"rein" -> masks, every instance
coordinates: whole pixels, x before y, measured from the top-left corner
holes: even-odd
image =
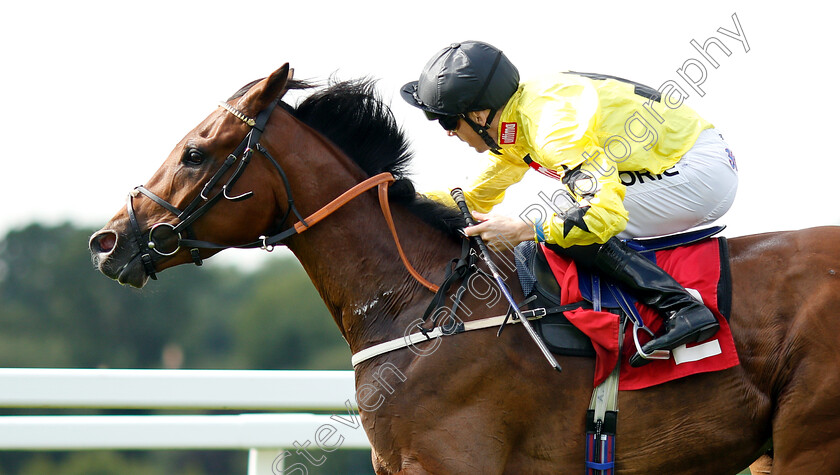
[[[126,205],[133,233],[132,237],[139,250],[138,254],[149,277],[156,279],[153,253],[164,257],[174,255],[182,246],[188,248],[193,261],[197,266],[202,264],[198,249],[259,248],[271,252],[277,244],[294,235],[305,231],[366,191],[378,186],[378,197],[383,215],[394,240],[400,257],[407,270],[418,282],[435,294],[440,288],[426,279],[411,265],[401,245],[388,201],[388,186],[396,180],[391,173],[385,172],[369,178],[349,189],[304,219],[295,206],[288,178],[279,163],[259,141],[267,122],[278,102],[274,101],[253,120],[226,102],[220,103],[221,107],[252,128],[245,138],[204,186],[201,193],[182,211],[143,186],[138,186],[129,194]],[[287,196],[288,209],[280,223],[284,223],[293,212],[299,221],[289,228],[271,236],[261,236],[258,240],[240,245],[224,245],[195,239],[190,225],[223,197],[231,201],[241,201],[254,196],[251,191],[232,197],[227,193],[247,167],[255,149],[270,160],[281,176]],[[151,226],[146,240],[141,230],[133,206],[133,199],[140,193],[175,215],[180,221],[176,226],[169,223],[157,223]],[[221,180],[222,176],[229,171],[238,159],[239,165],[220,191],[209,198],[209,193]],[[182,233],[188,234],[186,239],[182,237]]]

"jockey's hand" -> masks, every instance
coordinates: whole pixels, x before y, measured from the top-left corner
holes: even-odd
[[[521,242],[534,239],[534,231],[532,226],[520,219],[512,218],[507,216],[492,214],[484,214],[473,210],[472,214],[478,224],[465,228],[464,231],[468,236],[480,235],[483,240],[490,250],[497,251],[512,250],[515,246]]]

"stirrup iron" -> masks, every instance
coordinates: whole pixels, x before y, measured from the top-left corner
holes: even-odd
[[[640,357],[647,360],[665,360],[669,359],[672,351],[663,349],[655,350],[650,353],[645,353],[643,350],[638,337],[638,333],[640,329],[645,330],[652,338],[656,335],[646,326],[639,326],[636,321],[634,321],[633,338],[636,350]]]

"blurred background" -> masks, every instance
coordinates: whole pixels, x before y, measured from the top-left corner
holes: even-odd
[[[8,232],[0,242],[0,362],[3,367],[88,368],[289,369],[351,369],[350,352],[322,301],[298,262],[287,256],[266,256],[258,267],[246,270],[209,261],[201,268],[184,266],[159,274],[159,279],[142,291],[119,286],[93,270],[84,244],[94,229],[68,224],[52,226],[34,224]],[[55,474],[73,475],[244,474],[247,466],[247,451],[93,451],[36,453],[0,451],[0,474],[40,475]],[[330,453],[324,466],[309,466],[310,474],[339,473],[372,474],[369,451],[341,450]],[[1,410],[2,414],[149,414],[153,411],[89,411]]]

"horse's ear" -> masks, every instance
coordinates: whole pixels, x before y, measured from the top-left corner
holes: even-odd
[[[242,110],[248,115],[255,116],[269,105],[273,101],[279,99],[285,93],[288,80],[291,79],[292,72],[287,62],[268,77],[260,81],[251,88],[242,99]]]

